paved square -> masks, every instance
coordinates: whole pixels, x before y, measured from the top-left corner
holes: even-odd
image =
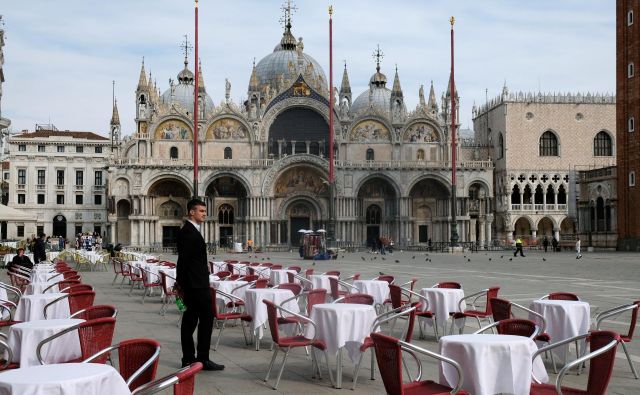
[[[525,251],[526,257],[513,258],[511,251],[450,254],[398,251],[392,254],[343,253],[334,261],[316,261],[314,267],[317,272],[334,269],[347,276],[359,271],[364,279],[376,277],[380,272],[396,275],[396,282],[404,282],[415,276],[419,279],[416,288],[429,287],[435,283],[450,280],[462,282],[466,295],[493,285],[501,286],[499,296],[528,306],[529,302],[550,292],[559,291],[575,292],[584,300],[590,303],[592,319],[599,312],[618,305],[640,299],[638,290],[640,255],[617,253],[585,253],[581,260],[576,260],[574,253],[544,253],[540,251]],[[292,394],[350,393],[353,365],[348,358],[344,358],[343,389],[332,389],[325,369],[322,380],[312,380],[310,359],[300,350],[292,351],[277,392],[271,389],[275,374],[267,384],[263,381],[272,353],[269,349],[270,337],[266,334],[260,351],[254,351],[253,345],[245,346],[241,328],[228,326],[224,333],[217,352],[211,351],[211,358],[216,362],[226,364],[224,372],[203,372],[197,376],[197,394],[281,393]],[[96,304],[115,304],[119,310],[115,340],[143,337],[153,338],[161,342],[162,348],[158,377],[177,369],[181,356],[177,323],[179,315],[175,304],[170,306],[165,317],[159,315],[160,303],[157,291],[142,304],[141,299],[142,291],[134,289],[132,297],[128,297],[129,287],[112,286],[113,272],[83,272],[84,282],[94,285],[97,293]],[[634,379],[623,352],[619,346],[612,380],[608,390],[608,394],[636,394],[640,392],[640,381]],[[253,253],[249,259],[246,254],[218,254],[215,259],[233,258],[257,262],[266,261],[291,265],[311,266],[314,262],[301,260],[293,253]],[[359,375],[356,393],[385,394],[384,388],[376,367],[376,381],[369,381],[368,354]],[[438,366],[433,360],[423,360],[424,378],[438,379]],[[587,374],[578,375],[567,375],[563,384],[585,388]],[[414,340],[417,345],[437,352],[438,344],[428,331],[426,340]],[[622,316],[608,323],[612,329],[627,332],[628,316]],[[640,369],[640,346],[637,340],[628,347],[633,359]],[[468,320],[465,334],[476,329],[474,321]],[[548,371],[552,381],[556,378],[549,364]],[[175,261],[176,256],[162,256]],[[218,331],[214,328],[214,341]]]

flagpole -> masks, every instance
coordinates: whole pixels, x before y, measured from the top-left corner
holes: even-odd
[[[457,152],[456,133],[456,97],[454,77],[454,27],[455,19],[452,15],[450,19],[451,29],[451,76],[450,86],[451,106],[451,128],[452,150],[451,156],[452,170],[451,203],[451,246],[454,247],[458,245],[459,236],[457,230],[457,220],[456,216],[457,212],[457,193],[456,166],[457,168],[456,159]]]
[[[329,211],[328,238],[327,242],[331,242],[335,241],[335,216],[336,194],[335,185],[334,162],[334,101],[333,78],[333,65],[332,42],[332,21],[333,7],[329,6],[328,13],[329,11],[329,181]]]
[[[193,126],[193,145],[194,167],[193,194],[194,198],[199,196],[198,185],[198,98],[199,92],[198,47],[198,0],[195,0],[195,59],[194,64],[195,72],[194,101],[194,106],[193,117],[194,121]]]

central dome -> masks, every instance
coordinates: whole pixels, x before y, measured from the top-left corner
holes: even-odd
[[[284,89],[284,86],[280,86],[284,81],[289,80],[296,79],[299,74],[303,74],[309,70],[313,79],[323,81],[325,85],[327,81],[324,71],[318,62],[313,58],[303,52],[303,48],[302,37],[297,43],[290,30],[291,25],[287,24],[280,43],[275,47],[273,52],[259,61],[256,66],[256,74],[259,83],[258,86],[261,91],[267,84],[272,88],[279,90]]]
[[[376,73],[371,76],[369,83],[369,90],[362,93],[355,99],[350,110],[353,114],[366,109],[370,106],[374,108],[379,112],[385,115],[388,115],[390,109],[391,97],[391,90],[386,87],[387,78],[380,70],[379,63],[376,69]]]
[[[161,102],[168,105],[174,104],[178,105],[190,113],[192,113],[194,109],[194,91],[195,87],[194,80],[194,73],[188,69],[188,64],[185,58],[185,65],[178,75],[178,84],[171,87],[164,92],[161,97]],[[203,95],[204,102],[198,105],[204,105],[205,114],[214,107],[214,103],[210,96],[203,90],[203,83],[200,81],[200,91]]]

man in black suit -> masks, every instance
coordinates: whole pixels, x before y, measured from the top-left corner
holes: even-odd
[[[213,323],[213,316],[210,291],[206,244],[200,232],[200,227],[206,217],[206,204],[201,200],[194,198],[187,203],[188,219],[178,233],[177,240],[178,257],[177,266],[177,277],[176,281],[181,291],[186,310],[183,315],[181,329],[181,340],[183,356],[182,361],[182,367],[186,366],[196,361],[203,362],[203,370],[224,370],[224,365],[217,364],[209,359],[209,353]],[[192,334],[198,326],[197,339],[197,358]]]
[[[40,233],[38,238],[35,243],[34,252],[34,261],[36,264],[40,262],[45,261],[47,260],[46,253],[45,235],[42,233]]]

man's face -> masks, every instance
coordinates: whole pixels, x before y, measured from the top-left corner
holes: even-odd
[[[24,250],[18,250],[18,254],[19,256],[23,256],[24,254]]]
[[[196,205],[198,206],[193,207],[189,213],[189,216],[191,220],[199,224],[201,224],[205,221],[206,217],[206,206]]]

